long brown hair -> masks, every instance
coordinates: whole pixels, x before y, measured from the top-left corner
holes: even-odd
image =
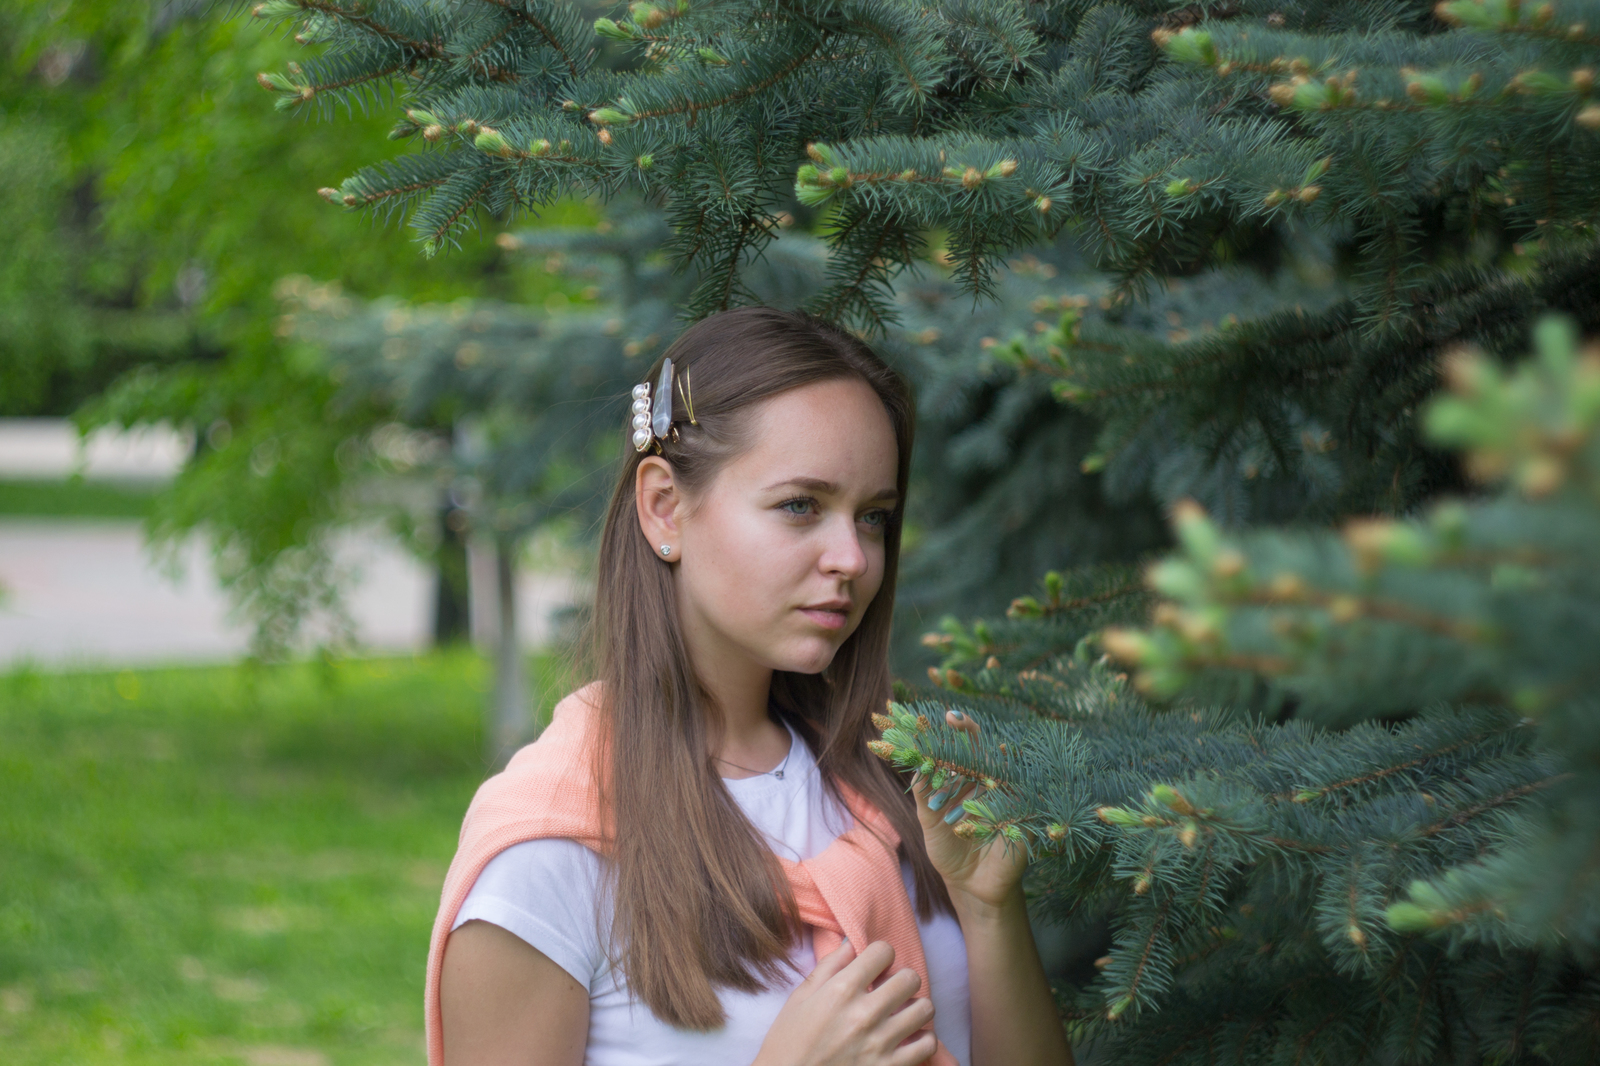
[[[709,751],[721,728],[720,713],[696,677],[678,627],[678,605],[671,571],[639,528],[635,500],[635,472],[641,457],[629,446],[606,517],[599,550],[592,653],[602,685],[609,765],[598,774],[616,829],[610,884],[614,913],[612,945],[632,991],[662,1020],[681,1029],[716,1029],[726,1021],[716,988],[758,991],[780,976],[799,928],[792,893],[775,856],[721,782]],[[747,444],[754,407],[781,392],[816,382],[853,378],[868,384],[883,402],[897,441],[897,487],[904,506],[912,442],[913,408],[907,387],[866,344],[836,326],[802,313],[753,306],[711,316],[685,330],[666,352],[680,378],[688,376],[697,427],[674,389],[673,416],[679,436],[662,447],[678,485],[692,498]],[[901,837],[903,856],[911,863],[922,916],[950,906],[944,886],[929,862],[905,781],[867,750],[869,717],[892,692],[887,656],[900,540],[898,514],[886,527],[884,581],[857,627],[821,675],[774,674],[772,706],[806,740],[835,799],[846,785],[885,813]],[[656,382],[659,360],[643,380]]]

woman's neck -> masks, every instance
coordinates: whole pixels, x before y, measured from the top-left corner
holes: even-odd
[[[733,779],[767,772],[778,766],[789,752],[789,732],[773,720],[768,710],[773,670],[752,657],[750,652],[697,612],[685,609],[680,616],[683,637],[694,672],[720,713],[722,730],[711,737],[712,750],[707,753],[717,761],[720,774]]]
[[[713,738],[713,749],[709,754],[718,761],[721,776],[737,778],[766,772],[779,765],[787,755],[790,741],[788,731],[773,721],[768,709],[773,670],[748,662],[724,661],[703,665],[696,663],[697,671],[720,712],[722,723],[721,735]]]

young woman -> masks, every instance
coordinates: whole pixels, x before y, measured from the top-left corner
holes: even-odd
[[[431,1066],[1059,1066],[1072,1061],[1026,920],[1018,848],[972,846],[946,822],[961,800],[905,781],[867,750],[871,716],[890,694],[887,652],[913,421],[906,387],[860,340],[805,315],[751,307],[711,317],[686,330],[636,394],[633,439],[601,536],[595,613],[599,680],[562,701],[547,732],[481,789],[469,811],[435,928],[427,991]]]

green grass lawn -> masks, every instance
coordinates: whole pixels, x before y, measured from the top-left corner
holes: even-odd
[[[488,674],[478,657],[460,653],[423,658],[298,665],[60,675],[23,672],[0,677],[0,1059],[8,1066],[79,1064],[310,1066],[423,1063],[421,999],[428,931],[465,806],[485,772],[480,753],[480,718]],[[547,707],[559,693],[552,661],[536,664]]]
[[[149,512],[152,500],[161,486],[154,484],[91,482],[82,479],[50,480],[0,480],[0,516],[100,518],[143,518]]]

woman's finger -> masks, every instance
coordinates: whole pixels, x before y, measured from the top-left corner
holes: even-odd
[[[896,1046],[930,1023],[934,1016],[934,1009],[930,999],[924,997],[911,999],[903,1008],[890,1014],[883,1024],[883,1033],[890,1046]]]
[[[820,959],[802,985],[819,985],[833,977],[855,960],[856,954],[849,940],[846,936],[836,949]]]
[[[945,824],[953,826],[963,816],[967,813],[964,808],[964,803],[968,800],[976,800],[986,791],[975,784],[971,790],[964,795],[960,796],[944,816]]]
[[[967,734],[975,750],[981,749],[981,728],[977,722],[960,710],[951,710],[946,713],[946,724]]]
[[[890,1066],[916,1066],[929,1060],[938,1048],[937,1037],[930,1031],[898,1047],[889,1057]]]
[[[914,970],[907,968],[895,973],[883,981],[881,985],[866,995],[875,1021],[881,1021],[902,1008],[921,989],[922,979]]]
[[[942,816],[947,824],[952,824],[959,819],[964,812],[962,806],[965,801],[978,798],[985,790],[977,783],[962,778],[947,783],[941,790],[927,797],[927,805],[929,810]]]
[[[893,964],[895,954],[892,946],[883,941],[875,941],[869,945],[837,972],[837,980],[847,983],[856,994],[868,989],[875,980]]]
[[[925,801],[929,810],[938,813],[950,805],[970,784],[964,779],[958,778],[952,778],[943,783],[940,788],[928,794]]]

